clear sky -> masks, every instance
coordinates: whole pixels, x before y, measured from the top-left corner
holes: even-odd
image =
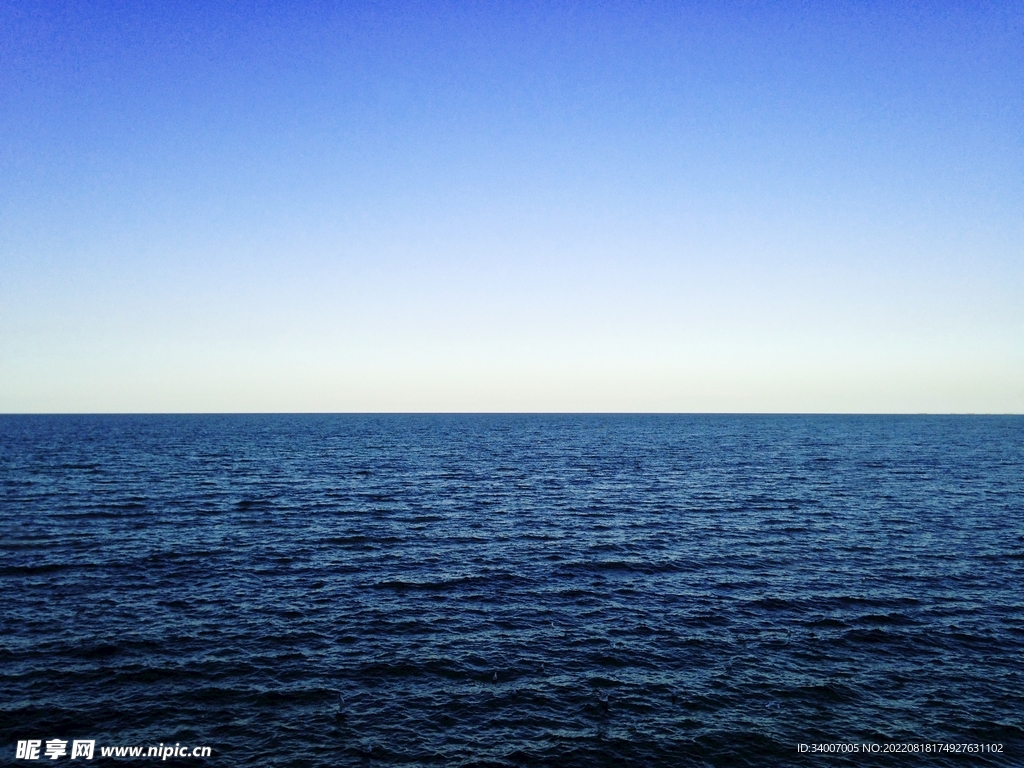
[[[0,411],[699,411],[1024,412],[1024,6],[1021,2],[565,3],[40,2],[0,0]]]

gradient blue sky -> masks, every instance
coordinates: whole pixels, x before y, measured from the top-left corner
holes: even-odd
[[[1024,412],[1024,6],[1020,3],[195,3],[1,2],[0,7],[0,411],[940,411]]]

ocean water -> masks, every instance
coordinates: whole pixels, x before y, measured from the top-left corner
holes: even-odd
[[[18,740],[95,739],[98,762],[152,764],[158,758],[103,760],[99,745],[208,745],[211,758],[169,758],[169,764],[243,766],[561,766],[1024,765],[1024,418],[844,416],[273,415],[269,416],[0,416],[0,585],[4,597],[0,638],[0,763],[31,765],[15,755]],[[1000,744],[1002,752],[801,753],[799,744]]]

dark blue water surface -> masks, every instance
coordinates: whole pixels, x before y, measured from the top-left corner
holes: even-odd
[[[1024,419],[1013,417],[592,416],[118,416],[0,417],[0,575],[4,605],[0,643],[0,762],[14,763],[17,739],[90,738],[101,744],[209,744],[213,758],[167,761],[194,765],[569,766],[748,765],[1024,765]],[[826,742],[1002,743],[1001,755],[801,756],[797,745]]]

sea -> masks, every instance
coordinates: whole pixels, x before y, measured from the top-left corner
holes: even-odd
[[[0,416],[0,764],[86,765],[90,741],[96,764],[223,766],[1024,766],[1024,418],[991,416],[615,415],[122,415]]]

